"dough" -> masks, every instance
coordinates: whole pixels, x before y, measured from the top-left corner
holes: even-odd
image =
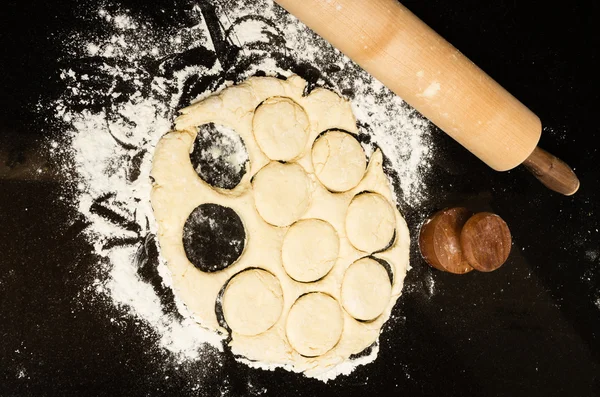
[[[269,272],[259,269],[251,269],[242,272],[232,278],[228,284],[223,294],[222,307],[225,320],[232,331],[244,335],[254,335],[264,332],[276,323],[282,311],[283,305],[283,293],[279,281]]]
[[[347,270],[342,283],[341,296],[342,304],[344,308],[350,315],[359,320],[368,321],[372,320],[379,316],[384,310],[390,299],[392,287],[389,276],[383,265],[372,259],[368,258],[363,258],[353,263]]]
[[[317,219],[306,219],[295,223],[289,228],[283,241],[282,250],[282,261],[285,269],[289,276],[298,281],[303,282],[309,282],[318,280],[327,274],[330,270],[338,257],[339,251],[339,238],[336,231],[330,224],[325,221]]]
[[[303,151],[306,145],[310,131],[308,118],[302,107],[292,100],[284,97],[272,97],[264,101],[255,111],[253,121],[253,130],[254,136],[259,146],[266,155],[272,160],[289,161],[299,156]]]
[[[344,192],[356,186],[360,181],[364,175],[366,164],[366,160],[364,152],[358,141],[351,135],[340,131],[335,130],[327,132],[316,140],[312,149],[312,160],[316,175],[322,184],[330,190],[336,192]]]
[[[338,342],[342,333],[344,323],[341,310],[336,300],[327,294],[317,292],[307,294],[300,297],[293,305],[288,315],[286,327],[286,331],[288,339],[292,347],[299,353],[305,356],[310,357],[320,356],[333,348]]]
[[[368,164],[357,185],[344,192],[332,194],[315,175],[311,154],[314,142],[323,132],[335,129],[359,134],[349,102],[328,90],[317,88],[305,95],[306,82],[296,75],[285,80],[268,77],[254,77],[183,109],[175,122],[175,130],[162,137],[156,146],[151,174],[154,180],[151,201],[158,227],[157,235],[163,257],[171,275],[174,292],[193,319],[206,328],[226,335],[228,330],[220,326],[215,309],[217,299],[225,284],[229,286],[223,305],[232,331],[229,346],[236,358],[252,365],[273,365],[315,376],[331,370],[377,341],[382,327],[401,292],[408,265],[410,240],[406,223],[395,206],[387,204],[389,210],[376,214],[395,228],[397,237],[388,248],[389,239],[379,247],[385,249],[372,255],[389,263],[394,275],[390,298],[379,316],[370,322],[358,321],[342,308],[341,289],[346,270],[366,254],[350,243],[346,230],[347,213],[353,199],[365,191],[376,193],[383,203],[394,203],[391,186],[383,170],[383,155],[378,149],[370,156]],[[195,267],[186,256],[182,241],[184,224],[196,207],[210,203],[229,208],[239,215],[245,232],[244,250],[235,262],[217,271],[208,272]],[[230,190],[213,188],[196,173],[189,159],[199,126],[209,123],[221,125],[237,132],[243,141],[248,154],[245,173],[237,186]],[[309,135],[305,146],[294,159],[283,165],[267,157],[255,138],[255,109],[267,99],[285,97],[302,107],[308,119]],[[289,275],[283,263],[283,246],[288,232],[308,219],[319,219],[332,226],[340,240],[337,257],[325,276],[313,282],[299,282]],[[258,268],[270,274],[278,281],[282,294],[282,307],[278,319],[269,309],[263,323],[261,310],[253,308],[254,290],[244,279],[255,273],[247,269]],[[313,325],[310,330],[302,328],[296,319],[302,316],[305,298],[311,308],[309,321]],[[298,237],[310,242],[310,227]],[[236,298],[236,294],[248,296],[253,298]],[[221,262],[208,263],[210,269]],[[261,321],[261,326],[254,327],[254,321]],[[258,329],[267,327],[265,331],[255,334]]]
[[[274,161],[263,168],[255,175],[252,184],[256,209],[265,221],[276,226],[289,226],[303,215],[310,203],[311,182],[303,168],[299,165],[294,163],[284,164]]]
[[[346,220],[346,232],[351,243],[357,248],[362,251],[370,253],[383,249],[390,243],[394,235],[395,229],[395,224],[392,207],[386,199],[380,195],[375,193],[363,193],[356,196],[352,201],[348,209]]]

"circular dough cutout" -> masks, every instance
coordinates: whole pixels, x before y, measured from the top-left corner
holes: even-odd
[[[283,97],[272,97],[265,100],[255,111],[253,121],[253,130],[254,136],[261,150],[272,160],[289,161],[298,157],[303,151],[306,145],[310,132],[310,126],[308,117],[302,107],[291,99]]]
[[[290,225],[301,217],[308,208],[310,203],[310,179],[302,167],[294,163],[284,164],[277,162],[271,162],[257,172],[252,181],[256,209],[265,221],[275,226],[285,227]]]
[[[282,250],[282,258],[283,266],[289,276],[295,280],[301,282],[310,282],[318,280],[325,276],[331,269],[338,257],[339,249],[339,238],[336,231],[330,223],[319,219],[306,219],[294,223],[287,232],[283,241]]]
[[[346,271],[342,282],[341,295],[341,301],[344,308],[350,315],[358,320],[365,321],[369,321],[374,319],[381,315],[389,303],[391,298],[391,291],[392,287],[389,276],[385,268],[379,263],[373,259],[369,258],[362,258],[352,264]]]
[[[356,248],[362,251],[372,253],[386,248],[392,240],[394,236],[396,220],[393,209],[389,202],[382,196],[376,193],[367,192],[369,193],[362,193],[354,197],[349,206],[346,217],[346,232],[349,240]]]
[[[333,130],[325,133],[316,140],[312,149],[312,161],[316,176],[327,189],[336,192],[344,192],[358,185],[364,175],[366,167],[366,159],[365,154],[359,142],[350,134],[337,130]]]
[[[224,318],[231,330],[239,334],[250,336],[259,334],[266,331],[274,325],[280,317],[283,307],[283,294],[281,286],[277,278],[269,272],[261,269],[250,269],[235,275],[229,282],[223,294],[222,305]]]
[[[299,354],[309,357],[313,357],[323,355],[334,347],[338,342],[341,336],[343,329],[343,319],[342,312],[338,303],[332,296],[319,292],[313,292],[302,296],[293,304],[288,315],[286,326],[286,332],[289,343]]]

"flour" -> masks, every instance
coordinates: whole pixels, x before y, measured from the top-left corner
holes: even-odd
[[[376,344],[371,347],[366,354],[360,356],[344,362],[334,367],[315,376],[319,380],[326,382],[334,379],[340,375],[349,375],[360,365],[365,365],[370,363],[375,360],[379,351],[379,345]],[[289,371],[295,371],[292,365],[279,365],[277,367],[259,362],[248,360],[243,357],[237,360],[250,367],[273,371],[277,368],[284,368]]]
[[[155,266],[147,266],[150,251],[157,248],[153,238],[156,228],[149,202],[151,183],[149,175],[154,147],[161,136],[170,130],[177,109],[255,74],[287,76],[296,73],[309,80],[309,88],[322,85],[350,99],[362,134],[360,139],[368,154],[376,147],[382,148],[400,190],[395,192],[400,208],[417,207],[427,196],[426,178],[432,148],[428,136],[429,124],[380,83],[277,6],[266,0],[243,2],[230,0],[217,2],[218,8],[205,2],[181,11],[177,17],[184,20],[169,27],[157,26],[150,20],[126,10],[115,10],[106,3],[82,13],[81,18],[103,27],[102,33],[84,30],[66,33],[61,39],[64,44],[64,68],[57,73],[65,88],[63,94],[52,104],[56,121],[67,131],[50,142],[51,152],[64,161],[66,177],[73,181],[73,192],[64,192],[89,224],[84,231],[96,255],[101,258],[95,281],[87,293],[93,296],[106,298],[126,315],[134,316],[146,322],[159,338],[159,347],[171,352],[174,362],[191,362],[203,359],[213,351],[223,349],[222,336],[207,332],[193,321],[183,304],[175,299],[176,313],[165,302],[164,295],[171,294],[169,273],[157,254]],[[228,175],[242,171],[248,158],[243,146],[234,133],[223,130],[222,138],[211,145],[199,147],[201,163],[211,160],[229,170],[221,175],[225,184],[232,183]],[[379,346],[374,346],[369,353],[319,376],[325,381],[375,359]],[[158,285],[152,282],[153,275],[162,280]]]

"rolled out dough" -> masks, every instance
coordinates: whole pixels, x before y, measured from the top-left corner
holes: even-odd
[[[151,199],[157,224],[160,249],[171,274],[173,289],[196,321],[204,327],[224,334],[228,331],[220,326],[215,311],[216,300],[227,283],[223,296],[223,311],[232,333],[229,345],[234,355],[247,358],[250,365],[275,365],[319,377],[373,344],[401,292],[409,257],[409,233],[405,222],[395,205],[389,181],[383,171],[383,155],[378,149],[371,155],[364,173],[338,189],[350,189],[332,194],[317,176],[311,153],[315,139],[326,131],[339,130],[359,134],[349,102],[328,90],[317,88],[305,95],[306,82],[296,75],[285,80],[268,77],[254,77],[183,109],[175,122],[176,130],[165,135],[156,146],[151,175],[154,179]],[[184,224],[195,208],[208,202],[231,208],[241,218],[246,238],[242,254],[233,264],[218,271],[206,272],[194,267],[187,257],[182,242]],[[194,144],[198,126],[211,122],[229,128],[240,134],[248,153],[246,172],[237,186],[230,190],[213,188],[199,177],[190,163],[190,151]],[[370,322],[358,321],[350,312],[362,317],[362,313],[343,309],[342,286],[348,267],[376,249],[386,248],[372,255],[389,263],[394,276],[390,295],[383,308],[378,299],[375,305],[380,315]],[[307,116],[309,134],[304,147],[296,154],[300,139],[289,145],[295,149],[280,155],[276,144],[271,149],[256,140],[264,132],[275,141],[280,140],[277,131],[285,128],[268,129],[254,112],[259,105],[289,103],[293,101],[297,122],[300,107]],[[338,252],[332,264],[328,263],[336,245],[324,232],[298,226],[311,219],[322,220],[333,228],[339,240]],[[336,176],[334,163],[339,165],[338,174],[348,171],[343,157],[336,162],[327,162],[327,175]],[[305,275],[293,265],[311,263],[319,271]],[[362,205],[365,191],[375,193],[374,204]],[[378,282],[378,274],[360,272],[365,281]],[[296,126],[293,122],[277,118],[276,124]],[[305,243],[305,251],[314,250],[315,256],[302,251],[298,245]],[[376,216],[379,222],[365,221],[364,216]],[[271,160],[294,157],[284,164]],[[293,260],[283,254],[283,246],[287,235],[286,250]],[[277,310],[277,297],[281,293],[281,312]],[[313,245],[320,235],[324,247]],[[381,288],[389,288],[389,279],[381,282]],[[337,158],[338,154],[334,145],[330,158]],[[304,277],[317,281],[298,282]],[[388,248],[394,230],[396,237]],[[356,289],[345,287],[356,296]],[[354,278],[352,269],[346,277]],[[374,304],[364,301],[370,309]]]

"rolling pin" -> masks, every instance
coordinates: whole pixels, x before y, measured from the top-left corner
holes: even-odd
[[[396,0],[274,0],[280,5],[337,48],[484,162],[497,171],[506,171],[522,164],[549,188],[565,195],[572,195],[579,188],[579,180],[571,168],[562,161],[537,146],[542,130],[540,119],[530,110],[460,52]]]

